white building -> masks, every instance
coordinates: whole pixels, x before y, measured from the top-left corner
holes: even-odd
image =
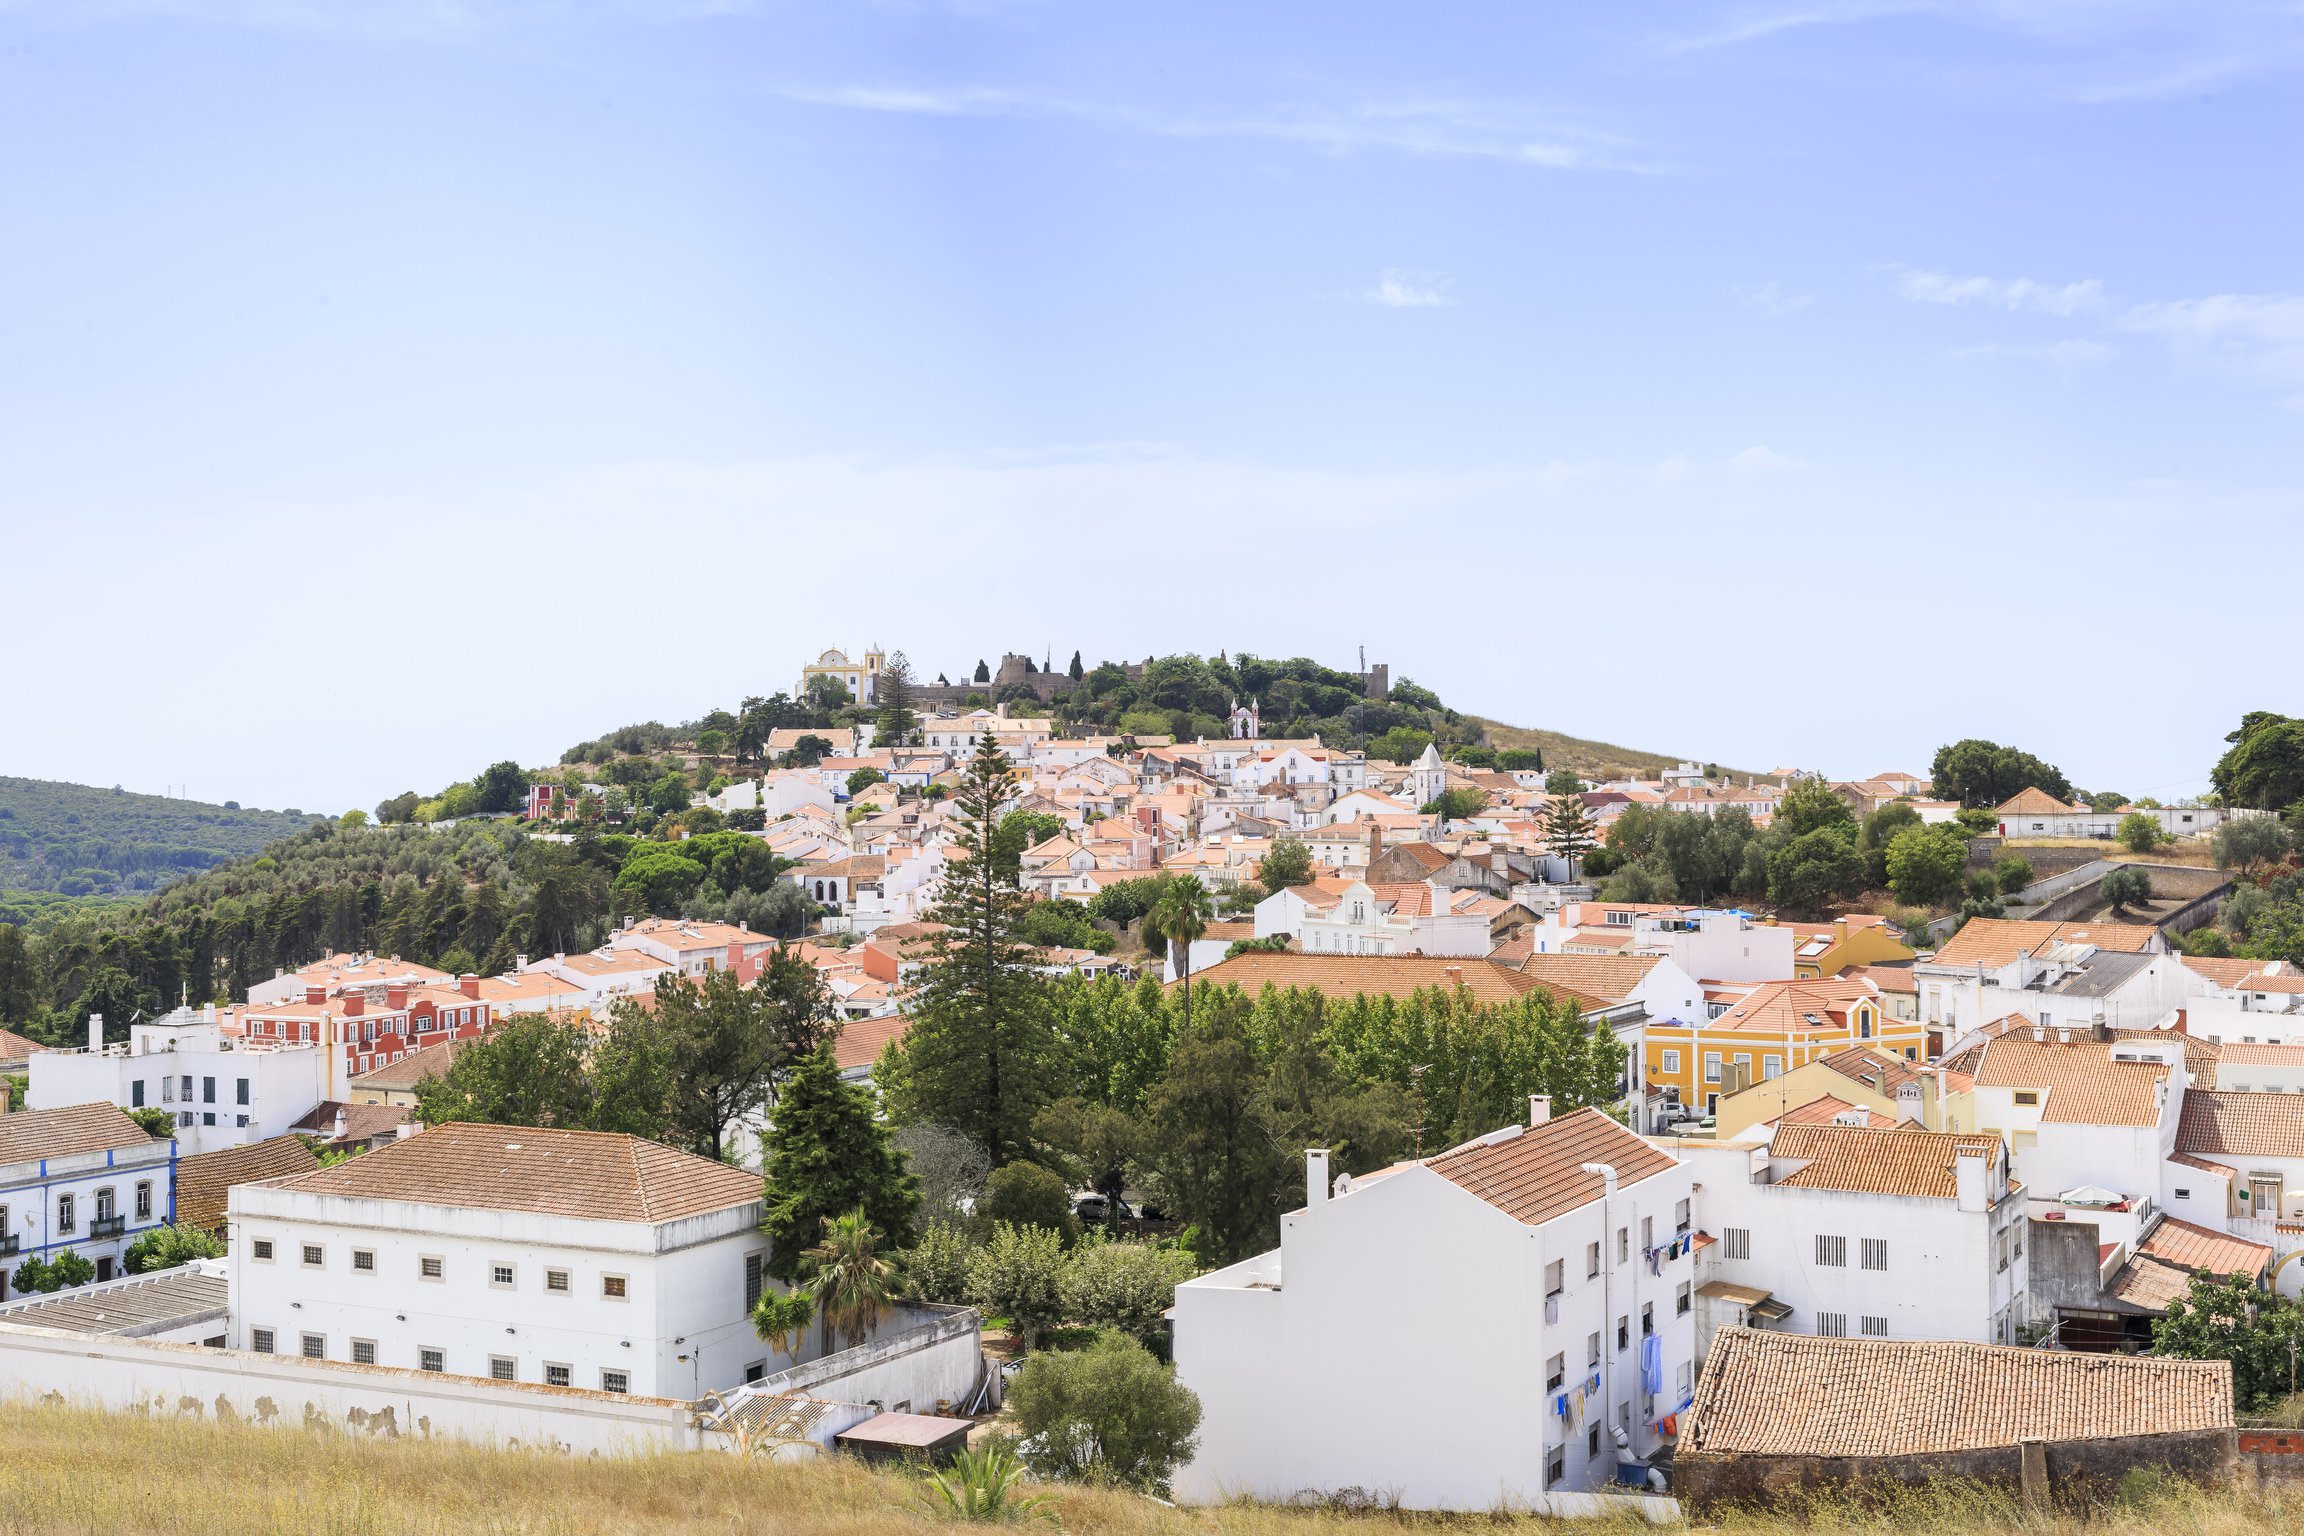
[[[1699,1351],[1718,1327],[1744,1325],[1756,1290],[1788,1310],[1775,1327],[1827,1336],[1955,1339],[2010,1344],[2025,1321],[2027,1209],[2001,1137],[1987,1132],[1962,1135],[1828,1123],[1779,1123],[1753,1128],[1744,1140],[1717,1144],[1674,1139],[1674,1151],[1693,1168],[1701,1226],[1717,1240],[1705,1248],[1699,1292]]]
[[[2304,1216],[2304,1097],[2278,1092],[2207,1091],[2195,1088],[2186,1093],[2172,1160],[2167,1171],[2166,1209],[2173,1215],[2215,1231],[2232,1233],[2286,1251],[2304,1245],[2304,1233],[2293,1229]],[[2291,1231],[2276,1230],[2284,1222]]]
[[[628,922],[611,936],[608,949],[618,952],[635,952],[677,968],[683,976],[696,977],[716,969],[733,969],[741,961],[757,961],[777,943],[772,935],[751,933],[746,926],[696,920],[653,918]]]
[[[159,1108],[171,1115],[180,1149],[186,1155],[257,1142],[285,1133],[325,1097],[327,1051],[313,1042],[260,1041],[224,1035],[212,1005],[199,1012],[183,1007],[155,1021],[133,1025],[126,1044],[102,1044],[102,1015],[90,1016],[90,1044],[85,1050],[44,1050],[31,1057],[26,1104],[36,1110],[105,1101],[122,1109]]]
[[[0,1301],[13,1294],[12,1279],[21,1262],[32,1257],[50,1262],[68,1250],[92,1261],[98,1281],[113,1279],[126,1249],[142,1232],[173,1220],[175,1143],[152,1138],[112,1103],[88,1103],[0,1115]]]
[[[1478,914],[1453,911],[1449,892],[1427,881],[1375,886],[1354,880],[1331,902],[1319,906],[1309,890],[1302,894],[1299,937],[1306,952],[1382,955],[1416,953],[1445,956],[1485,956],[1493,947],[1487,918]]]
[[[231,1347],[639,1395],[691,1399],[791,1364],[754,1336],[747,1315],[765,1282],[760,1177],[634,1137],[536,1128],[448,1123],[323,1170],[233,1188],[230,1195]]]
[[[1948,1052],[1965,1036],[2018,1011],[2037,1022],[2043,1013],[2086,1023],[2103,1016],[2115,1028],[2150,1028],[2183,999],[2209,989],[2206,979],[2190,969],[2125,968],[2111,961],[2112,955],[2164,955],[2168,947],[2158,928],[2147,924],[1979,919],[1970,920],[1935,953],[1911,966],[1921,1022],[1940,1034]],[[2047,1001],[2050,991],[2060,988],[2060,1001]]]
[[[1597,952],[1597,946],[1579,943],[1579,936],[1589,930],[1608,936],[1629,934],[1629,942],[1611,952],[1668,956],[1686,975],[1708,982],[1742,983],[1792,979],[1796,974],[1794,955],[1799,936],[1791,926],[1762,923],[1740,911],[1580,902],[1560,906],[1530,930],[1535,953]]]
[[[1178,1286],[1174,1319],[1176,1371],[1204,1405],[1198,1452],[1175,1479],[1178,1498],[1200,1504],[1240,1495],[1281,1502],[1306,1490],[1379,1489],[1415,1509],[1549,1508],[1552,1496],[1603,1487],[1619,1469],[1610,1431],[1621,1428],[1637,1456],[1661,1445],[1660,1423],[1688,1402],[1694,1378],[1691,1172],[1595,1109],[1551,1119],[1537,1100],[1528,1127],[1511,1126],[1436,1157],[1329,1184],[1325,1152],[1308,1153],[1307,1207],[1282,1217],[1280,1248]]]

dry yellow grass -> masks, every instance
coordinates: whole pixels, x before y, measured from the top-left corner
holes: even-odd
[[[920,1511],[912,1481],[836,1458],[783,1466],[716,1453],[600,1459],[173,1419],[154,1419],[16,1404],[0,1406],[0,1532],[105,1536],[267,1536],[704,1536],[915,1536],[945,1528]],[[1742,1533],[1784,1529],[2043,1536],[2236,1536],[2304,1528],[2304,1503],[2233,1492],[2154,1492],[2091,1517],[2026,1517],[1998,1495],[1948,1481],[1869,1507],[1830,1497],[1790,1512],[1734,1512],[1690,1530]],[[1067,1488],[1056,1492],[1061,1529],[1070,1536],[1356,1536],[1387,1528],[1632,1536],[1654,1529],[1634,1519],[1572,1525],[1514,1516],[1442,1517],[1230,1506],[1182,1511],[1124,1493]]]

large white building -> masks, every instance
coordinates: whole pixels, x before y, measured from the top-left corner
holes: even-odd
[[[1668,956],[1686,975],[1708,982],[1760,982],[1794,978],[1798,936],[1792,927],[1761,922],[1746,912],[1670,906],[1641,906],[1587,901],[1561,905],[1530,931],[1535,953],[1612,953]]]
[[[755,1337],[747,1316],[764,1283],[768,1241],[759,1231],[763,1192],[759,1176],[629,1136],[532,1128],[448,1123],[317,1172],[237,1186],[230,1191],[231,1347],[640,1395],[692,1399],[792,1364]]]
[[[103,1045],[101,1015],[91,1015],[89,1047],[84,1050],[49,1050],[36,1053],[29,1062],[27,1104],[35,1110],[104,1101],[124,1109],[158,1108],[171,1116],[180,1150],[188,1155],[282,1136],[325,1097],[327,1050],[309,1041],[265,1041],[225,1035],[212,1006],[198,1012],[185,1007],[154,1021],[132,1025],[126,1044]]]
[[[15,1272],[26,1258],[52,1262],[63,1252],[76,1253],[93,1262],[96,1280],[112,1279],[127,1248],[142,1232],[173,1220],[174,1142],[154,1139],[112,1103],[85,1104],[0,1114],[0,1301],[14,1294]]]
[[[1761,1294],[1781,1308],[1774,1327],[1827,1336],[1957,1339],[2012,1344],[2025,1317],[2027,1211],[2002,1138],[1990,1132],[1964,1135],[1866,1127],[1856,1109],[1857,1124],[1780,1123],[1752,1128],[1746,1139],[1722,1144],[1679,1140],[1673,1150],[1694,1170],[1700,1223],[1714,1241],[1704,1247],[1699,1298],[1700,1346],[1718,1327],[1745,1325]]]
[[[1325,1152],[1308,1153],[1307,1207],[1281,1218],[1281,1247],[1178,1286],[1173,1318],[1178,1377],[1201,1397],[1204,1414],[1197,1453],[1174,1483],[1180,1499],[1205,1503],[1236,1495],[1284,1501],[1306,1490],[1376,1489],[1414,1508],[1487,1510],[1510,1504],[1546,1510],[1550,1496],[1599,1489],[1618,1474],[1617,1429],[1638,1456],[1655,1451],[1694,1383],[1692,1173],[1596,1109],[1551,1119],[1537,1100],[1528,1126],[1508,1127],[1436,1157],[1337,1182],[1331,1199]]]

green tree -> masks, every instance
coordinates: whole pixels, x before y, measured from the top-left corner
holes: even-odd
[[[1177,967],[1184,1004],[1184,1025],[1189,1029],[1191,1012],[1190,981],[1190,947],[1201,936],[1214,916],[1208,888],[1194,876],[1172,877],[1159,901],[1143,920],[1143,933],[1147,942],[1159,942]]]
[[[1219,1009],[1178,1039],[1168,1073],[1150,1094],[1145,1113],[1145,1158],[1158,1174],[1175,1214],[1197,1227],[1201,1256],[1220,1265],[1268,1248],[1293,1157],[1276,1146],[1266,1120],[1266,1072],[1234,1009]]]
[[[1033,1162],[1015,1161],[993,1169],[988,1178],[982,1214],[987,1221],[998,1224],[1044,1227],[1069,1237],[1074,1228],[1068,1191],[1060,1175]]]
[[[2217,867],[2234,871],[2248,879],[2262,881],[2267,872],[2284,861],[2293,843],[2289,830],[2277,817],[2251,816],[2230,819],[2218,828],[2211,842]],[[0,974],[0,999],[6,995],[4,974]],[[5,1004],[0,1002],[0,1016],[5,1016]],[[0,958],[0,973],[4,972],[5,960]]]
[[[1897,832],[1887,847],[1885,861],[1889,887],[1898,900],[1911,905],[1935,906],[1951,900],[1962,888],[1966,856],[1966,842],[1944,829],[1911,825]]]
[[[860,1209],[824,1220],[822,1240],[807,1252],[808,1270],[807,1294],[823,1327],[823,1351],[831,1354],[835,1335],[850,1349],[863,1344],[877,1325],[881,1315],[900,1296],[903,1283],[900,1265],[883,1250],[886,1242]]]
[[[1461,786],[1443,790],[1442,794],[1420,808],[1420,814],[1437,815],[1448,821],[1465,820],[1477,815],[1487,806],[1488,798],[1486,794],[1476,789]]]
[[[1027,1352],[1036,1347],[1040,1329],[1061,1320],[1064,1261],[1061,1234],[1045,1226],[998,1223],[971,1260],[967,1286],[968,1298],[988,1315],[1007,1317]]]
[[[2127,907],[2149,902],[2154,894],[2147,871],[2134,866],[2123,865],[2105,874],[2098,886],[2099,897],[2109,903],[2114,915],[2122,914]]]
[[[980,1245],[966,1227],[950,1221],[930,1221],[923,1226],[915,1244],[905,1254],[905,1268],[911,1294],[924,1301],[952,1305],[967,1303],[969,1271]]]
[[[1818,913],[1832,900],[1856,895],[1863,888],[1864,863],[1849,839],[1838,831],[1818,829],[1793,837],[1767,858],[1768,899],[1793,912]]]
[[[2123,817],[2116,827],[2116,839],[2129,851],[2140,854],[2151,852],[2160,845],[2162,834],[2158,820],[2141,811],[2132,811]]]
[[[634,849],[616,875],[612,888],[615,910],[620,913],[676,916],[681,904],[702,885],[708,873],[704,865],[688,855],[684,844],[645,844]]]
[[[370,818],[365,810],[354,808],[344,812],[339,819],[341,825],[348,829],[358,829],[366,826]]]
[[[841,1080],[839,1066],[828,1042],[801,1056],[778,1096],[764,1141],[766,1202],[763,1229],[771,1240],[769,1271],[787,1282],[799,1277],[804,1249],[834,1215],[859,1210],[891,1247],[909,1246],[919,1202],[917,1186],[907,1172],[905,1154],[892,1145],[869,1092]]]
[[[1275,840],[1257,866],[1257,882],[1269,893],[1309,884],[1317,877],[1308,847],[1300,838],[1283,837]]]
[[[585,1129],[593,1127],[596,1104],[588,1064],[592,1040],[586,1027],[545,1013],[515,1014],[457,1049],[446,1072],[419,1082],[415,1117],[424,1124],[463,1122]]]
[[[1071,658],[1067,671],[1070,678],[1075,682],[1081,681],[1084,677],[1084,672],[1081,653],[1076,649]]]
[[[933,1121],[961,1131],[982,1146],[995,1166],[1029,1152],[1032,1119],[1053,1096],[1055,1041],[1047,1013],[1044,982],[1031,967],[1032,952],[1018,931],[1029,900],[1000,874],[995,845],[1001,810],[1014,792],[1015,772],[996,744],[986,739],[972,759],[954,797],[959,823],[933,920],[943,925],[922,975],[911,1027],[900,1049],[900,1067],[887,1080],[891,1111],[900,1122]]]
[[[1552,795],[1539,818],[1549,852],[1567,862],[1571,881],[1575,878],[1577,861],[1595,844],[1594,822],[1580,792]]]
[[[853,702],[850,692],[840,679],[826,673],[816,673],[809,677],[802,696],[808,708],[820,715],[829,715],[847,707]]]
[[[771,1288],[764,1288],[752,1311],[750,1319],[756,1335],[771,1346],[777,1354],[797,1357],[808,1328],[817,1315],[814,1299],[803,1291],[779,1292]]]
[[[833,743],[821,735],[807,734],[799,737],[784,755],[785,766],[796,767],[813,767],[834,753]]]
[[[2282,809],[2304,799],[2304,721],[2261,710],[2244,715],[2237,729],[2225,737],[2228,748],[2211,770],[2210,779],[2217,793],[2227,805],[2257,809]]]
[[[882,748],[909,746],[916,740],[919,725],[913,669],[903,652],[897,651],[887,658],[875,689],[879,707],[875,745]]]
[[[1065,832],[1067,823],[1051,813],[1017,809],[1000,816],[992,843],[994,861],[1001,878],[1013,885],[1019,881],[1021,856],[1030,849]]]
[[[1993,873],[1996,886],[2002,895],[2014,895],[2029,886],[2035,878],[2035,872],[2029,860],[2020,854],[2003,854],[1994,866]]]
[[[1496,761],[1498,770],[1508,772],[1542,772],[1544,767],[1541,750],[1506,748],[1498,750]]]
[[[1395,726],[1368,741],[1365,749],[1368,757],[1398,764],[1412,764],[1433,741],[1432,733],[1403,726]]]
[[[517,812],[524,807],[531,781],[529,773],[516,762],[502,761],[491,765],[480,774],[474,782],[477,793],[476,810],[481,813],[506,814]]]
[[[1035,1121],[1035,1135],[1056,1157],[1064,1169],[1081,1184],[1105,1196],[1111,1212],[1125,1191],[1128,1173],[1137,1156],[1141,1137],[1134,1118],[1125,1110],[1108,1103],[1097,1103],[1075,1094],[1052,1105]]]
[[[0,1024],[10,1024],[28,1021],[41,1000],[44,991],[36,958],[21,926],[13,923],[0,923]]]
[[[1853,843],[1856,835],[1855,817],[1848,804],[1828,786],[1818,781],[1805,779],[1794,782],[1779,799],[1772,823],[1794,839],[1818,830],[1828,830]]]
[[[163,1140],[173,1138],[176,1128],[174,1117],[170,1112],[152,1106],[140,1106],[126,1111],[130,1118],[154,1140]],[[20,1098],[11,1098],[11,1108],[24,1108]]]
[[[2296,1392],[2300,1386],[2300,1358],[2304,1356],[2304,1308],[2296,1300],[2262,1292],[2244,1275],[2215,1276],[2203,1270],[2194,1275],[2187,1295],[2170,1303],[2164,1315],[2152,1322],[2153,1353],[2160,1357],[2230,1361],[2233,1370],[2234,1407],[2244,1413],[2259,1412]]]
[[[1955,799],[1968,807],[1987,808],[1998,806],[2025,788],[2036,787],[2061,800],[2070,800],[2074,788],[2057,768],[2026,752],[1985,740],[1969,738],[1939,748],[1931,764],[1932,789],[1937,797]]]
[[[1858,847],[1865,857],[1868,883],[1875,888],[1885,888],[1888,882],[1887,848],[1899,832],[1923,825],[1917,810],[1908,802],[1899,800],[1882,805],[1864,818],[1858,838]]]
[[[667,1046],[671,1070],[668,1106],[671,1132],[695,1152],[720,1158],[730,1127],[762,1107],[787,1071],[829,1038],[834,1013],[820,972],[797,954],[778,945],[755,983],[746,986],[734,970],[718,969],[694,978],[665,976],[654,986],[654,1018]],[[619,1000],[618,1011],[633,1008],[628,1000]]]
[[[130,1245],[123,1259],[125,1273],[134,1275],[178,1267],[194,1260],[223,1258],[227,1252],[224,1245],[213,1233],[180,1223],[147,1230]]]
[[[1064,1315],[1088,1325],[1121,1330],[1142,1341],[1165,1329],[1163,1313],[1175,1303],[1175,1287],[1195,1275],[1190,1256],[1179,1249],[1141,1242],[1119,1241],[1092,1235],[1075,1247],[1062,1274],[1061,1293]]]
[[[991,680],[991,672],[986,661],[980,658],[973,672],[972,681],[978,684],[988,684]]]
[[[846,787],[851,798],[858,795],[872,786],[886,782],[886,774],[876,767],[868,765],[853,771],[846,780]]]
[[[1038,1475],[1079,1482],[1108,1483],[1164,1495],[1176,1467],[1187,1461],[1196,1445],[1202,1410],[1197,1396],[1135,1340],[1116,1331],[1106,1334],[1087,1350],[1039,1355],[1028,1362],[1009,1391],[1027,1460]]]

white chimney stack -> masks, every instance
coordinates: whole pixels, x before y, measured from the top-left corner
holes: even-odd
[[[1541,1094],[1530,1094],[1529,1099],[1529,1117],[1528,1124],[1532,1127],[1541,1126],[1549,1121],[1551,1110],[1551,1096]]]
[[[1329,1198],[1328,1149],[1306,1149],[1306,1205],[1310,1207],[1326,1203]]]
[[[88,1048],[91,1053],[101,1054],[104,1047],[104,1022],[102,1013],[91,1013],[88,1022]]]

